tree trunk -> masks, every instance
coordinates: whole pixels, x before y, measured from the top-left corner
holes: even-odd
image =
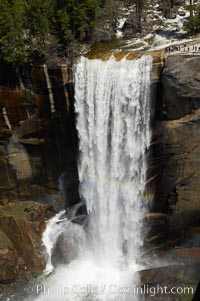
[[[190,10],[190,19],[193,15],[193,11],[191,7]],[[194,5],[193,4],[193,0],[190,0],[190,6]]]
[[[137,26],[137,30],[140,34],[142,31],[142,26],[141,22],[142,16],[142,1],[140,0],[136,0],[136,18]]]

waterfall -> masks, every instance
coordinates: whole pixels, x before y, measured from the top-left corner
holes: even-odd
[[[146,168],[145,150],[148,148],[150,140],[149,131],[149,121],[150,115],[149,98],[151,57],[147,56],[137,60],[130,61],[125,59],[118,62],[113,58],[107,61],[82,59],[77,67],[75,81],[77,122],[80,144],[80,159],[79,166],[80,188],[81,195],[86,201],[88,212],[90,216],[90,225],[89,229],[94,253],[115,261],[136,259],[142,242],[140,221],[143,216],[143,204],[142,195],[144,191]]]
[[[35,300],[78,301],[131,301],[140,300],[139,296],[133,292],[139,281],[137,271],[142,268],[141,251],[144,236],[143,234],[142,221],[147,208],[147,201],[145,197],[145,185],[147,165],[146,158],[146,151],[150,144],[150,80],[152,61],[151,56],[144,56],[137,60],[126,60],[116,61],[113,57],[106,61],[98,60],[92,60],[82,57],[75,67],[75,106],[77,117],[77,127],[79,138],[79,164],[80,194],[82,198],[86,202],[89,222],[86,230],[82,227],[69,222],[63,225],[64,229],[63,233],[66,246],[72,241],[74,250],[78,251],[72,260],[68,258],[67,263],[56,267],[54,271],[43,284],[39,297]],[[50,229],[55,230],[53,223]]]

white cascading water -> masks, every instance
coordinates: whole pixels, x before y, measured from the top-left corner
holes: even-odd
[[[143,242],[142,221],[147,208],[147,202],[144,195],[147,165],[146,160],[146,151],[150,144],[150,79],[152,63],[152,56],[144,56],[137,60],[126,60],[116,61],[113,57],[106,61],[98,60],[92,60],[82,57],[77,64],[75,72],[75,105],[77,116],[77,128],[79,136],[79,168],[80,190],[81,197],[85,200],[89,216],[89,221],[86,230],[82,227],[68,221],[62,224],[64,231],[59,227],[59,231],[63,233],[66,244],[66,256],[68,263],[56,267],[53,272],[45,281],[39,295],[35,300],[77,301],[125,301],[140,300],[140,296],[132,290],[138,283],[137,271],[141,269],[141,249]],[[46,242],[49,258],[52,246],[46,234]],[[76,251],[74,257],[67,257],[69,248]],[[49,224],[53,230],[55,225]],[[50,231],[48,226],[46,231]]]
[[[44,231],[42,239],[43,244],[46,248],[46,268],[44,272],[44,273],[48,275],[49,274],[53,271],[54,268],[51,259],[52,255],[52,251],[56,243],[59,236],[63,233],[64,229],[60,219],[61,217],[65,212],[66,211],[60,211],[60,212],[53,217],[53,218],[48,221],[46,227],[46,231]]]

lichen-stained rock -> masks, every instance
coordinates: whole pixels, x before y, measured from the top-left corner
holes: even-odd
[[[178,54],[173,55],[169,55],[165,60],[165,66],[161,77],[163,92],[163,103],[162,101],[163,109],[163,117],[168,120],[178,119],[192,112],[192,110],[200,108],[200,56],[196,55],[184,54],[185,55]]]
[[[43,270],[45,262],[44,257],[44,252],[41,241],[41,236],[45,228],[44,224],[42,228],[40,223],[44,223],[44,220],[51,217],[53,213],[50,205],[33,202],[27,201],[29,202],[15,203],[7,203],[1,208],[0,219],[0,227],[2,235],[0,236],[2,243],[0,240],[0,250],[2,247],[3,251],[0,254],[5,251],[8,247],[3,245],[3,241],[6,241],[5,237],[6,237],[18,257],[22,258],[27,268],[32,272],[39,272]]]
[[[53,204],[44,204],[32,201],[16,202],[11,202],[7,199],[0,201],[0,299],[13,293],[16,288],[17,283],[25,284],[33,279],[33,277],[43,270],[45,263],[44,255],[45,253],[42,245],[41,238],[46,226],[45,220],[51,218],[53,214],[54,208]]]
[[[41,271],[44,267],[44,259],[42,255],[41,243],[39,234],[35,232],[30,221],[27,221],[22,219],[18,219],[11,217],[3,216],[0,221],[0,226],[10,239],[15,247],[18,253],[24,260],[29,268],[33,271]]]
[[[0,282],[5,281],[12,281],[16,279],[16,270],[17,260],[17,254],[15,250],[14,249],[13,245],[6,234],[0,229]]]

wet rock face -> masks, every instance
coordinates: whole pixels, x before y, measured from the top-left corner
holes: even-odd
[[[59,182],[58,180],[62,173],[68,173],[70,181],[77,182],[78,178],[76,163],[77,156],[76,147],[77,139],[76,135],[73,104],[74,98],[70,72],[65,64],[55,68],[48,68],[45,66],[19,67],[15,69],[10,66],[3,65],[0,74],[0,185],[0,199],[25,200],[34,199],[47,201],[59,193]],[[74,192],[75,197],[69,192],[69,203],[72,204],[79,201],[78,191],[77,185],[75,185]]]
[[[173,301],[184,300],[191,301],[194,295],[198,282],[198,270],[199,266],[194,269],[194,261],[189,264],[182,263],[170,265],[165,262],[165,258],[161,257],[157,259],[160,260],[160,264],[155,267],[140,271],[139,274],[141,283],[141,287],[145,295],[144,301],[148,301],[154,299],[159,301],[161,300],[168,301],[175,300]],[[178,259],[178,255],[177,253],[176,259]],[[187,287],[187,290],[182,290]]]

